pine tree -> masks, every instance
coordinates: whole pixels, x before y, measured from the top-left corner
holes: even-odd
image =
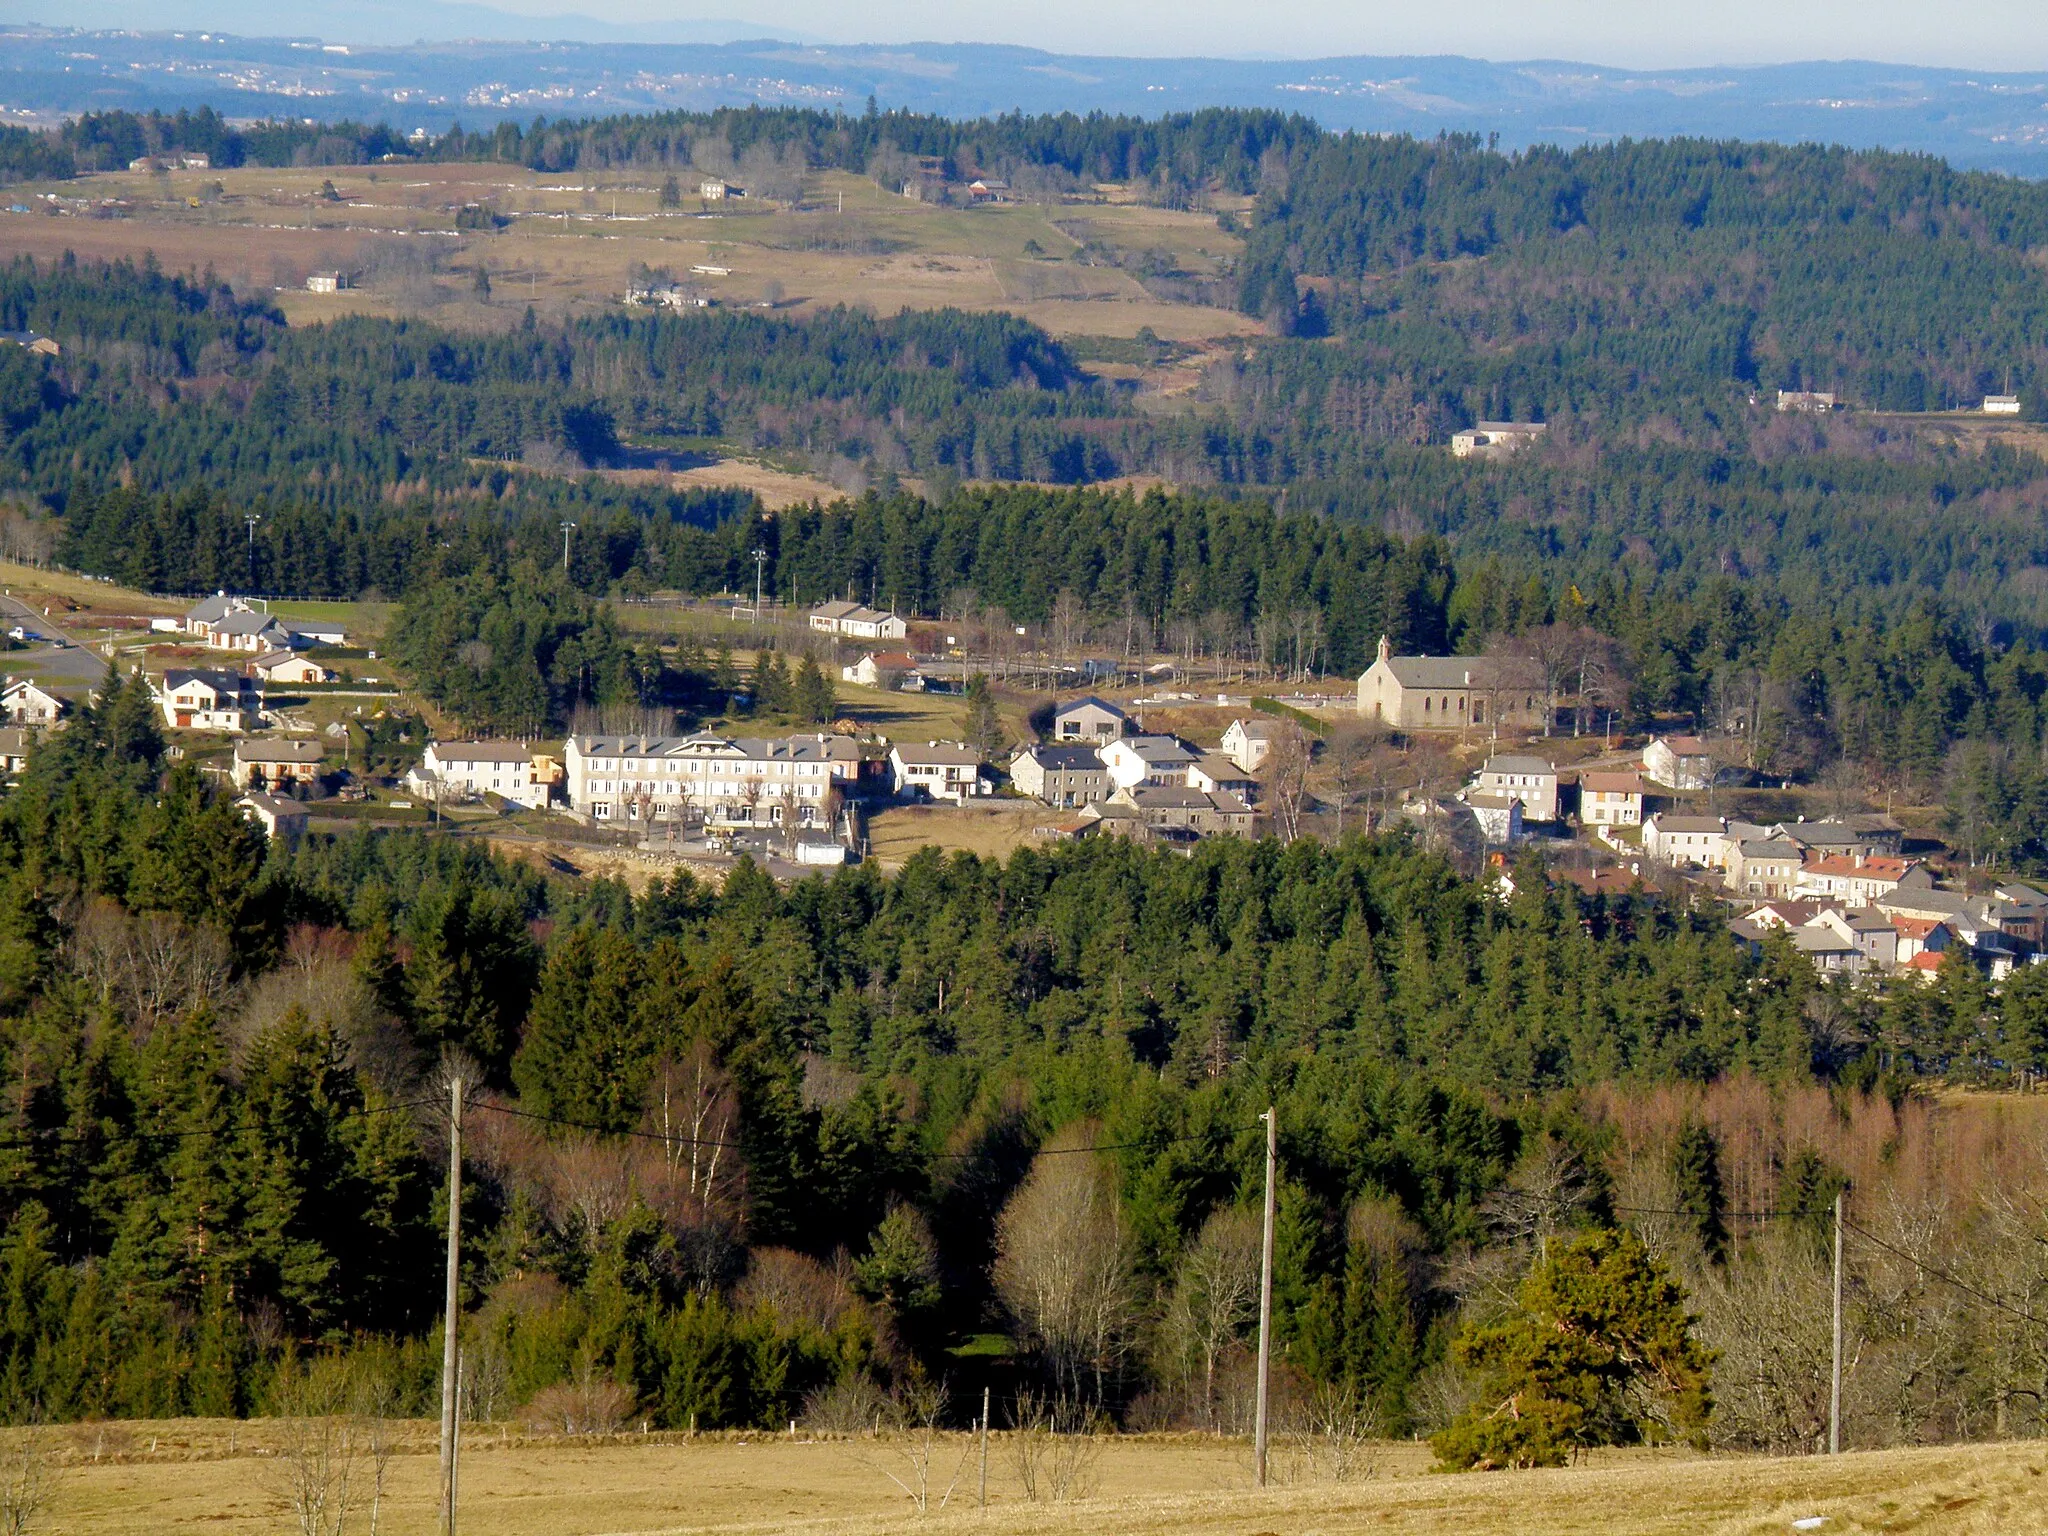
[[[1523,1280],[1513,1312],[1495,1322],[1467,1324],[1454,1342],[1453,1356],[1484,1376],[1480,1400],[1430,1442],[1444,1466],[1459,1470],[1563,1465],[1588,1446],[1679,1436],[1700,1441],[1712,1411],[1710,1352],[1693,1339],[1683,1291],[1627,1230],[1599,1229],[1552,1247]]]
[[[977,673],[969,679],[965,694],[966,705],[963,726],[963,739],[993,759],[1001,752],[1006,736],[988,679],[984,674]]]
[[[831,721],[837,713],[837,702],[833,685],[814,656],[807,652],[798,667],[794,685],[794,712],[804,722],[821,724]]]
[[[1671,1165],[1677,1208],[1691,1218],[1703,1252],[1710,1262],[1718,1264],[1725,1258],[1727,1241],[1725,1197],[1719,1163],[1719,1143],[1709,1128],[1696,1120],[1689,1120],[1679,1131],[1672,1148]]]

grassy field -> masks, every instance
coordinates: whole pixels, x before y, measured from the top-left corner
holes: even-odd
[[[0,223],[0,243],[18,254],[140,258],[149,251],[171,270],[210,270],[242,291],[272,290],[295,324],[351,313],[422,313],[475,328],[514,325],[529,303],[546,314],[615,303],[635,265],[666,269],[727,304],[752,304],[773,293],[784,310],[855,303],[882,311],[949,306],[1011,309],[1058,334],[1130,338],[1146,326],[1166,340],[1200,343],[1256,332],[1258,323],[1229,309],[1159,300],[1127,268],[1141,265],[1209,278],[1227,270],[1242,246],[1209,215],[1112,202],[948,209],[883,193],[868,179],[831,171],[808,177],[801,206],[729,203],[712,212],[691,195],[675,210],[658,207],[659,177],[633,171],[545,174],[500,164],[179,171],[162,178],[122,170],[24,190],[119,201],[121,217],[14,215]],[[454,208],[484,203],[511,220],[497,233],[457,232]],[[329,296],[305,293],[305,276],[330,267],[358,272],[362,286]],[[491,274],[492,301],[478,303],[472,284],[479,264]],[[727,275],[690,274],[699,265],[728,268]]]
[[[868,820],[870,854],[886,871],[898,868],[919,849],[931,845],[947,852],[960,851],[1005,858],[1018,847],[1035,840],[1036,831],[1070,820],[1074,813],[1052,809],[1035,801],[1003,799],[984,802],[968,809],[943,806],[891,806],[874,813]]]
[[[1009,1536],[1270,1536],[1349,1532],[1450,1533],[1466,1536],[1678,1536],[1762,1536],[1819,1516],[1821,1532],[2012,1533],[2048,1529],[2047,1449],[2038,1444],[1921,1448],[1820,1459],[1707,1458],[1665,1453],[1605,1453],[1572,1470],[1451,1477],[1429,1475],[1427,1448],[1409,1444],[1379,1447],[1365,1476],[1341,1483],[1300,1477],[1283,1455],[1275,1488],[1251,1491],[1245,1444],[1189,1437],[1109,1438],[1091,1472],[1088,1497],[1054,1505],[1025,1502],[1012,1448],[1000,1434],[991,1447],[988,1508],[978,1507],[975,1449],[964,1435],[942,1442],[933,1458],[933,1501],[958,1474],[950,1506],[918,1517],[889,1475],[908,1478],[910,1463],[901,1441],[793,1442],[783,1436],[633,1437],[595,1442],[509,1440],[484,1429],[464,1448],[461,1528],[466,1536],[596,1536],[600,1533],[810,1532],[873,1536],[910,1529]],[[290,1529],[281,1483],[292,1464],[275,1425],[176,1422],[51,1431],[64,1463],[46,1528],[87,1536],[203,1531],[239,1536]],[[433,1530],[437,1472],[429,1426],[414,1425],[391,1463],[378,1530],[389,1536],[425,1536]]]

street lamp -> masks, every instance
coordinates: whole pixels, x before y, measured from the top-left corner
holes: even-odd
[[[256,584],[256,577],[253,542],[254,532],[261,519],[260,514],[245,514],[245,521],[248,531],[249,586],[252,593]]]
[[[570,534],[579,526],[575,521],[564,520],[558,523],[563,536],[563,567],[565,574],[569,571],[570,551]]]
[[[753,616],[754,622],[758,624],[763,598],[763,579],[768,552],[762,547],[757,546],[751,553],[757,568],[757,593]]]

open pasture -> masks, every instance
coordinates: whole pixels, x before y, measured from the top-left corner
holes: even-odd
[[[529,303],[546,315],[617,303],[634,269],[663,270],[726,305],[772,304],[785,313],[849,303],[889,313],[901,308],[1009,309],[1059,334],[1130,338],[1146,326],[1165,341],[1223,340],[1259,330],[1256,322],[1227,308],[1155,295],[1136,274],[1173,270],[1201,280],[1228,271],[1242,245],[1209,215],[1117,203],[944,207],[882,192],[871,180],[834,171],[810,175],[799,203],[703,202],[693,172],[678,176],[687,192],[678,207],[660,207],[661,175],[646,171],[545,174],[514,166],[467,164],[112,172],[22,189],[21,201],[40,211],[42,193],[55,193],[66,212],[0,215],[0,253],[158,260],[168,270],[211,270],[241,291],[272,291],[294,324],[354,313],[419,314],[478,329],[514,324]],[[324,269],[355,271],[361,285],[335,294],[306,293],[305,276]],[[457,228],[457,211],[472,204],[506,221],[496,232]],[[475,290],[479,265],[492,283],[488,303]]]
[[[2048,1453],[2035,1444],[1915,1448],[1822,1458],[1727,1458],[1644,1451],[1599,1453],[1577,1468],[1515,1473],[1432,1476],[1426,1447],[1410,1443],[1379,1447],[1366,1477],[1339,1482],[1283,1474],[1265,1493],[1249,1489],[1249,1447],[1241,1441],[1193,1437],[1107,1437],[1091,1469],[1088,1496],[1054,1504],[1025,1501],[1013,1447],[999,1434],[990,1447],[988,1508],[979,1507],[976,1449],[968,1436],[944,1437],[932,1455],[932,1509],[920,1517],[890,1476],[909,1477],[905,1441],[792,1439],[772,1434],[530,1441],[479,1427],[463,1455],[461,1529],[468,1536],[572,1536],[795,1532],[864,1536],[910,1531],[1069,1536],[1321,1536],[1352,1532],[1527,1536],[1764,1536],[1819,1517],[1819,1533],[2011,1533],[2048,1526]],[[277,1424],[174,1423],[90,1426],[47,1432],[62,1466],[50,1508],[51,1526],[82,1536],[146,1536],[185,1531],[247,1536],[295,1528],[282,1489],[292,1462]],[[430,1425],[408,1425],[390,1462],[377,1528],[385,1536],[426,1536],[435,1529],[437,1467]]]

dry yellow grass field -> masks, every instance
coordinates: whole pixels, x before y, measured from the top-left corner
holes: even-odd
[[[871,856],[886,870],[898,869],[916,850],[929,845],[947,852],[962,851],[1005,858],[1018,847],[1036,840],[1036,832],[1071,818],[1072,813],[1052,809],[1034,801],[1000,800],[968,807],[932,806],[891,806],[870,816],[868,826]]]
[[[991,1447],[989,1508],[977,1508],[974,1449],[967,1437],[953,1437],[935,1457],[940,1490],[959,1473],[949,1507],[918,1516],[887,1474],[907,1475],[908,1464],[897,1442],[795,1442],[776,1436],[503,1442],[483,1431],[464,1453],[461,1530],[468,1536],[568,1536],[796,1532],[830,1536],[874,1536],[910,1530],[997,1536],[1315,1536],[1347,1532],[1454,1533],[1460,1536],[1763,1536],[1820,1516],[1820,1533],[1918,1532],[1981,1536],[2048,1530],[2048,1446],[2020,1444],[1860,1452],[1833,1459],[1706,1458],[1666,1453],[1604,1453],[1578,1469],[1449,1477],[1428,1474],[1426,1447],[1383,1446],[1368,1477],[1348,1482],[1282,1481],[1263,1494],[1249,1489],[1249,1449],[1240,1441],[1131,1436],[1106,1440],[1088,1498],[1057,1504],[1026,1503],[1005,1437]],[[146,1536],[188,1530],[243,1536],[292,1529],[280,1488],[275,1426],[186,1423],[120,1426],[117,1452],[91,1460],[92,1430],[56,1432],[66,1461],[47,1527],[81,1536]],[[379,1528],[387,1536],[425,1536],[433,1530],[437,1471],[429,1426],[417,1425],[392,1463]]]
[[[830,171],[807,178],[801,208],[745,203],[706,206],[690,195],[673,211],[658,207],[659,176],[634,171],[543,174],[500,164],[180,171],[163,180],[120,171],[22,190],[124,202],[123,217],[25,215],[0,219],[0,253],[140,259],[149,252],[171,271],[211,269],[241,289],[272,289],[294,324],[358,312],[385,315],[426,311],[453,324],[487,328],[514,324],[529,302],[547,314],[616,303],[635,264],[668,269],[724,303],[753,304],[776,285],[788,310],[854,303],[888,314],[902,307],[1008,309],[1058,334],[1129,338],[1146,326],[1165,339],[1200,343],[1257,332],[1258,322],[1227,309],[1158,300],[1116,264],[1072,259],[1085,242],[1104,252],[1160,253],[1186,273],[1212,275],[1237,256],[1242,243],[1205,214],[1108,203],[947,208],[883,194],[867,179]],[[513,221],[498,233],[457,232],[453,207],[484,202]],[[306,274],[326,268],[358,269],[363,286],[336,294],[305,293]],[[466,279],[480,263],[491,273],[496,297],[488,307],[472,300]],[[725,275],[690,274],[695,265],[726,268]]]

